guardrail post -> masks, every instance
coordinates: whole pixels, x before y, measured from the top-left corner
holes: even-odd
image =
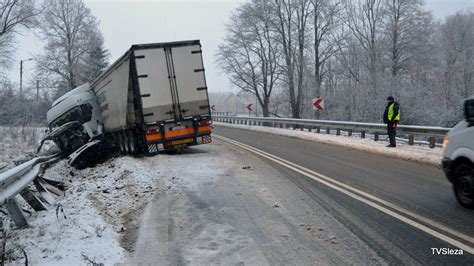
[[[20,193],[20,194],[31,207],[36,211],[42,211],[47,210],[46,206],[33,194],[29,188],[25,187]]]
[[[409,134],[408,137],[408,144],[410,145],[414,145],[414,135],[413,134]]]
[[[7,210],[15,224],[18,228],[23,228],[28,226],[26,219],[23,214],[21,209],[19,207],[15,198],[11,198],[6,201],[6,204]]]
[[[432,136],[430,137],[429,138],[429,147],[431,148],[435,148],[435,138],[436,137]]]
[[[330,134],[330,128],[328,126],[326,129],[326,134]]]
[[[308,129],[309,132],[312,132],[312,126],[309,126]]]
[[[338,127],[336,130],[336,135],[340,136],[338,135],[340,135],[340,131],[341,131]]]
[[[300,129],[302,131],[304,131],[304,126],[301,126]]]
[[[380,133],[376,132],[374,134],[374,141],[378,141],[379,139],[379,134]]]
[[[361,138],[365,138],[365,134],[366,132],[365,131],[361,131]]]
[[[318,126],[316,129],[317,129],[317,133],[320,133],[321,129],[322,128]]]
[[[348,129],[348,137],[351,137],[352,135],[352,129]]]

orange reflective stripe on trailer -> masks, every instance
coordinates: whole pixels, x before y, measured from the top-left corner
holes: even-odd
[[[195,131],[194,130],[193,128],[185,128],[183,129],[173,130],[165,131],[165,137],[166,139],[171,138],[173,138],[181,136],[189,135],[193,135]]]
[[[159,132],[158,134],[154,134],[146,135],[146,140],[149,141],[154,141],[159,140],[161,139],[161,135]]]
[[[200,126],[198,129],[198,133],[206,132],[210,132],[211,130],[211,126],[209,125],[205,126]]]

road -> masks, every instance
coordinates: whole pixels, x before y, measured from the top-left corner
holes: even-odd
[[[471,247],[474,234],[474,212],[460,207],[455,200],[450,185],[439,168],[432,166],[391,158],[334,145],[241,129],[215,126],[214,133],[218,136],[222,136],[248,145],[348,185],[392,204],[391,210],[406,217],[453,240]],[[301,190],[339,222],[345,225],[357,239],[362,241],[387,262],[396,264],[413,262],[433,264],[440,263],[474,263],[473,257],[469,255],[459,256],[432,255],[432,248],[444,247],[457,248],[443,240],[415,227],[411,224],[405,222],[336,190],[271,160],[265,160],[269,165],[278,170],[280,174]],[[415,217],[404,215],[404,211],[415,215]]]

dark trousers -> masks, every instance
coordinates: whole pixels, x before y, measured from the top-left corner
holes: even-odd
[[[391,121],[393,122],[388,122],[387,127],[387,132],[389,137],[390,143],[391,145],[396,146],[396,131],[397,121]]]

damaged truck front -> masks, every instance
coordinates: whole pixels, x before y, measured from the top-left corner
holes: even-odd
[[[200,40],[134,45],[90,85],[86,84],[75,89],[55,101],[47,116],[49,127],[53,130],[46,138],[54,141],[69,158],[71,164],[85,152],[97,146],[111,150],[118,150],[123,153],[132,154],[146,153],[151,154],[164,150],[181,149],[187,146],[207,143],[211,143],[211,116]]]
[[[102,118],[97,99],[92,89],[88,84],[84,84],[65,94],[52,103],[52,107],[47,114],[48,127],[52,130],[43,140],[53,140],[65,155],[69,155],[95,138],[100,137],[103,133]]]

